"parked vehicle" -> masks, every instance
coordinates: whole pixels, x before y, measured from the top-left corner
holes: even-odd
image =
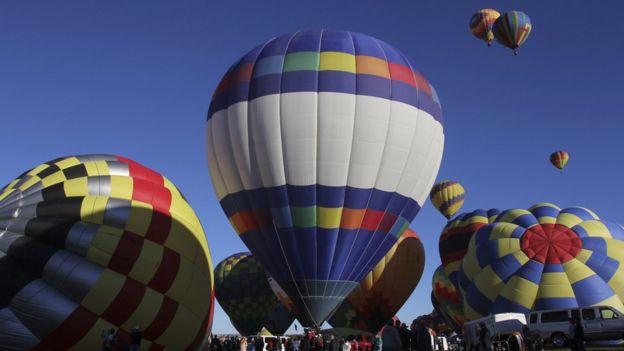
[[[466,350],[474,349],[480,342],[480,337],[482,334],[489,335],[488,343],[491,343],[492,339],[503,334],[511,334],[515,332],[522,333],[523,327],[527,324],[525,315],[521,313],[503,313],[492,315],[464,323],[464,340]]]
[[[571,338],[570,331],[570,319],[579,319],[584,327],[584,332],[585,340],[611,340],[624,338],[624,315],[620,311],[608,306],[593,306],[589,307],[538,311],[529,313],[529,329],[533,332],[539,333],[542,338],[557,347],[562,347],[566,345]]]

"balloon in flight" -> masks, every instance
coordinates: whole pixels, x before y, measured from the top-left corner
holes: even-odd
[[[477,11],[471,18],[469,24],[470,29],[473,35],[478,38],[486,42],[489,47],[491,44],[494,39],[494,34],[492,28],[496,20],[500,17],[500,13],[493,9],[487,8]]]
[[[39,165],[24,173],[0,190],[0,350],[93,350],[101,348],[101,331],[115,328],[118,342],[128,341],[133,326],[139,325],[143,332],[143,348],[181,350],[200,348],[207,341],[213,314],[213,280],[210,254],[203,229],[193,210],[175,185],[162,175],[130,159],[111,155],[82,155],[58,158]]]
[[[455,181],[446,180],[437,183],[433,186],[430,192],[430,199],[432,203],[438,210],[441,213],[448,219],[449,219],[460,210],[464,203],[465,190],[461,184]]]
[[[510,11],[501,15],[495,22],[493,28],[494,36],[499,43],[513,50],[516,56],[518,52],[518,48],[527,40],[532,28],[532,25],[529,17],[524,12],[518,11]]]
[[[569,156],[568,152],[564,151],[556,151],[550,155],[550,160],[551,164],[561,171],[564,169],[569,159]]]
[[[327,30],[310,30],[280,36],[269,40],[249,52],[231,66],[213,93],[206,124],[207,156],[212,182],[222,208],[241,239],[293,301],[298,319],[305,326],[319,326],[397,241],[422,206],[439,168],[444,144],[441,107],[436,92],[406,56],[383,41],[358,33]]]

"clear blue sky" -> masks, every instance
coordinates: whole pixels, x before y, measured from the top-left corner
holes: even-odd
[[[622,113],[624,107],[621,23],[614,14],[624,11],[624,1],[400,1],[396,0],[312,1],[83,1],[25,1],[9,0],[0,2],[0,127],[3,149],[0,183],[5,184],[30,167],[62,155],[89,153],[116,153],[132,158],[172,178],[187,197],[204,225],[215,264],[234,252],[246,250],[223,215],[210,184],[204,148],[204,124],[212,90],[231,63],[254,46],[273,36],[302,29],[329,28],[362,32],[383,39],[410,56],[437,89],[445,116],[446,146],[439,179],[458,179],[468,191],[464,209],[526,207],[538,201],[550,201],[562,206],[582,205],[594,209],[601,217],[624,223],[624,191],[621,185],[624,146]],[[533,20],[533,32],[517,57],[499,45],[488,48],[469,33],[467,24],[472,13],[481,7],[524,10]],[[423,237],[428,257],[423,279],[398,316],[406,321],[429,311],[430,277],[440,261],[436,241],[445,221],[428,202],[411,226]],[[550,151],[565,148],[572,156],[564,174],[560,174],[547,162]],[[214,332],[234,332],[222,309],[216,308]]]

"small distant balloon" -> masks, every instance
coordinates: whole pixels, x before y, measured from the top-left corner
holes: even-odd
[[[529,17],[524,13],[520,11],[510,11],[501,15],[495,22],[492,29],[496,40],[501,44],[513,50],[514,50],[514,55],[518,55],[518,49],[527,39],[532,29],[532,25]]]
[[[465,191],[462,185],[455,181],[446,180],[436,183],[433,187],[430,193],[430,199],[435,208],[448,219],[449,219],[460,210],[464,203],[464,197]]]
[[[553,152],[550,156],[550,162],[557,168],[562,172],[567,163],[569,159],[569,155],[568,152],[560,150],[560,151]]]
[[[491,44],[494,39],[494,34],[492,30],[495,21],[500,17],[500,13],[496,10],[487,8],[488,9],[482,9],[478,11],[471,17],[469,25],[471,31],[474,36],[486,42],[489,47]]]

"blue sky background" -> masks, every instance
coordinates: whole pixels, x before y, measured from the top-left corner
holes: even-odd
[[[401,1],[397,0],[311,1],[4,1],[0,2],[0,132],[3,150],[0,183],[5,184],[30,167],[59,156],[88,153],[112,153],[130,157],[166,175],[179,186],[195,209],[206,230],[214,264],[232,253],[246,250],[223,215],[212,189],[205,159],[204,124],[212,91],[229,65],[248,50],[271,37],[300,29],[327,28],[362,32],[383,39],[409,56],[437,89],[444,110],[446,142],[443,162],[438,179],[458,179],[468,191],[464,209],[526,207],[543,200],[563,206],[583,205],[597,212],[601,217],[624,223],[624,206],[621,178],[624,144],[623,125],[624,42],[616,15],[624,10],[624,1]],[[497,44],[489,48],[470,34],[467,23],[473,12],[484,7],[524,10],[533,20],[533,32],[518,56]],[[432,273],[440,263],[436,241],[445,222],[428,201],[411,226],[424,240],[428,261],[420,284],[397,316],[406,321],[431,311],[429,300]],[[571,159],[563,175],[548,163],[549,153],[560,148],[570,152]],[[234,331],[222,309],[216,307],[214,329],[216,333]]]

